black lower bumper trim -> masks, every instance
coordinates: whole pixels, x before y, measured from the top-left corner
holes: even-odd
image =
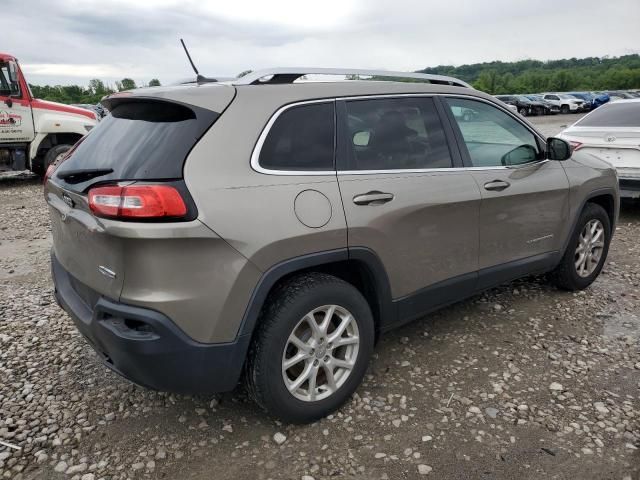
[[[72,318],[76,326],[109,368],[137,384],[157,390],[181,393],[213,393],[233,390],[239,380],[251,335],[240,336],[236,341],[222,344],[205,344],[194,341],[181,330],[166,316],[153,310],[127,305],[96,295],[97,300],[94,305],[88,305],[74,289],[71,276],[52,254],[52,274],[55,286],[55,295],[59,304]]]

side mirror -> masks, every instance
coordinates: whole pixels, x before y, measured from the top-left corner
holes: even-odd
[[[352,139],[353,145],[361,147],[367,147],[369,143],[370,139],[370,132],[366,131],[361,131],[354,134]]]
[[[572,153],[571,147],[569,143],[562,139],[554,137],[549,137],[547,140],[547,158],[551,160],[563,161],[569,159]]]
[[[18,83],[18,70],[17,63],[14,61],[9,61],[8,63],[9,81],[13,83]]]

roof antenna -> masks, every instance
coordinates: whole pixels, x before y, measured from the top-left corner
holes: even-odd
[[[196,74],[196,83],[202,83],[217,82],[217,80],[212,78],[207,78],[200,74],[193,61],[185,44],[184,40],[180,37],[180,41],[186,54],[189,61],[193,69]]]

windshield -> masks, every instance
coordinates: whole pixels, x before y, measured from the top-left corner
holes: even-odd
[[[19,86],[17,82],[11,82],[9,74],[9,66],[8,62],[0,62],[0,96],[19,96]]]
[[[517,96],[516,98],[521,101],[524,102],[529,102],[530,100],[530,99],[524,96]]]
[[[576,126],[585,127],[640,127],[640,102],[633,101],[631,102],[626,102],[607,104],[600,107],[576,123]]]
[[[577,98],[575,97],[567,94],[559,95],[559,97],[562,99],[571,99],[575,100]]]

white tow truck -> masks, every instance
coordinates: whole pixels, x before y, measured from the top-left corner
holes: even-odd
[[[91,111],[58,103],[40,100],[33,97],[16,58],[8,54],[0,53],[0,172],[7,171],[30,170],[40,175],[44,175],[48,166],[68,151],[75,143],[92,129],[97,123],[96,115]]]

